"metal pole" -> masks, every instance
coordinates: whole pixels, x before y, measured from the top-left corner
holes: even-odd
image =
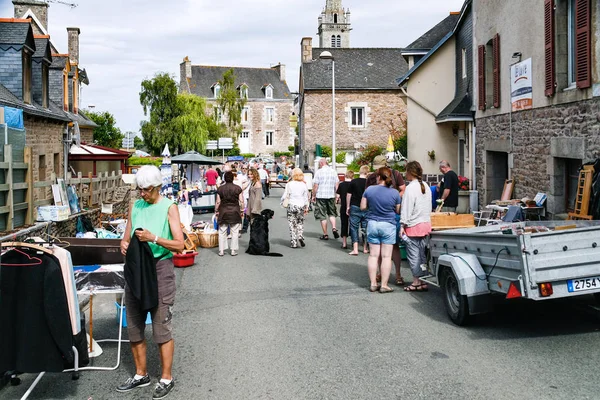
[[[335,119],[336,115],[335,94],[335,62],[332,58],[332,111],[333,109],[332,120],[332,163],[334,171],[337,173],[336,166],[336,123]]]

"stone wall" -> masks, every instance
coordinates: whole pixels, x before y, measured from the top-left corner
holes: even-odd
[[[22,18],[30,8],[34,14],[46,30],[48,29],[48,5],[41,2],[36,3],[25,1],[18,1],[14,3],[14,18]],[[32,26],[34,34],[39,35],[44,34],[39,28],[36,23],[33,23]]]
[[[512,177],[515,182],[513,198],[534,197],[539,191],[548,194],[547,212],[552,215],[564,212],[564,205],[560,203],[564,198],[564,165],[557,161],[568,159],[580,160],[584,163],[600,158],[600,98],[591,100],[512,113],[512,140],[513,160]],[[485,118],[477,119],[477,185],[480,197],[480,204],[487,204],[486,192],[492,188],[486,187],[486,171],[492,167],[486,164],[486,151],[494,151],[510,153],[510,118],[509,113]]]
[[[358,144],[386,146],[388,141],[390,121],[394,121],[394,125],[399,125],[401,117],[406,111],[406,106],[400,95],[400,91],[344,91],[336,92],[336,151],[355,151]],[[313,158],[316,144],[332,146],[332,99],[330,91],[306,91],[302,112],[302,150],[310,162]],[[349,103],[366,103],[366,124],[364,128],[357,128],[349,127],[350,116]]]
[[[55,172],[58,177],[63,176],[64,154],[62,140],[64,128],[64,123],[52,122],[48,120],[25,115],[24,121],[26,132],[26,145],[32,148],[33,174],[33,178],[34,182],[50,180],[52,172]],[[51,196],[51,188],[39,188],[34,191],[34,200],[40,200]]]
[[[94,143],[93,136],[93,128],[84,127],[80,127],[80,131],[81,137],[80,139],[82,143],[92,144]]]
[[[272,154],[275,152],[288,152],[288,147],[293,145],[295,133],[290,128],[289,118],[293,111],[293,101],[289,100],[257,100],[249,99],[246,104],[249,114],[247,122],[242,121],[242,131],[249,131],[249,146],[248,153],[259,154]],[[274,108],[274,117],[273,122],[267,122],[266,117],[266,108]],[[209,107],[207,111],[207,115],[214,115],[214,108],[217,102],[208,100],[207,103]],[[273,146],[267,146],[266,141],[266,132],[273,131]],[[238,144],[242,139],[238,138]],[[223,119],[227,118],[224,114]]]

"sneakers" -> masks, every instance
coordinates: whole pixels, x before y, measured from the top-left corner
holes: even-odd
[[[164,383],[160,381],[156,384],[153,395],[153,399],[162,399],[166,397],[174,387],[174,380],[170,380],[172,381],[168,384]]]
[[[300,242],[301,247],[305,247],[305,244],[304,239],[299,239],[299,244]]]
[[[150,385],[151,381],[149,374],[139,379],[135,379],[135,376],[127,379],[124,383],[117,387],[117,392],[127,392],[139,387],[144,387]]]

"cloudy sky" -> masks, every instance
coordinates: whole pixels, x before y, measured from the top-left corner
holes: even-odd
[[[67,52],[66,26],[75,26],[81,28],[80,45],[80,68],[86,68],[90,81],[90,86],[83,86],[80,103],[83,108],[93,105],[96,111],[108,111],[114,114],[122,131],[138,131],[140,122],[144,117],[139,101],[140,82],[158,72],[169,72],[179,81],[179,63],[188,55],[192,64],[267,67],[280,62],[287,65],[287,81],[292,91],[297,91],[300,59],[300,39],[311,35],[317,40],[317,20],[326,0],[62,0],[78,4],[75,8],[51,2],[49,13],[49,32],[54,43],[63,54]],[[351,9],[353,30],[351,36],[351,47],[401,47],[407,45],[448,15],[449,11],[459,11],[464,0],[343,0],[343,6]],[[11,0],[0,0],[0,17],[13,17],[13,6]]]

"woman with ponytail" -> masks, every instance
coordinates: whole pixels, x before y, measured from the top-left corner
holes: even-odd
[[[397,234],[396,225],[396,216],[400,211],[401,198],[399,192],[393,187],[392,172],[390,168],[382,167],[375,172],[377,185],[368,186],[363,195],[360,206],[361,210],[367,210],[367,240],[370,246],[370,251],[368,261],[368,272],[370,280],[370,292],[388,293],[394,291],[388,285],[391,269],[393,248],[396,243]],[[377,283],[377,270],[381,254],[381,287]]]
[[[412,284],[404,288],[405,291],[427,291],[429,287],[418,279],[428,273],[420,267],[422,264],[426,264],[426,256],[425,254],[428,236],[431,231],[431,191],[427,183],[422,181],[423,170],[420,164],[416,161],[410,161],[406,167],[406,178],[409,182],[404,193],[401,214],[401,236],[405,243],[408,261],[413,275],[413,280]]]

